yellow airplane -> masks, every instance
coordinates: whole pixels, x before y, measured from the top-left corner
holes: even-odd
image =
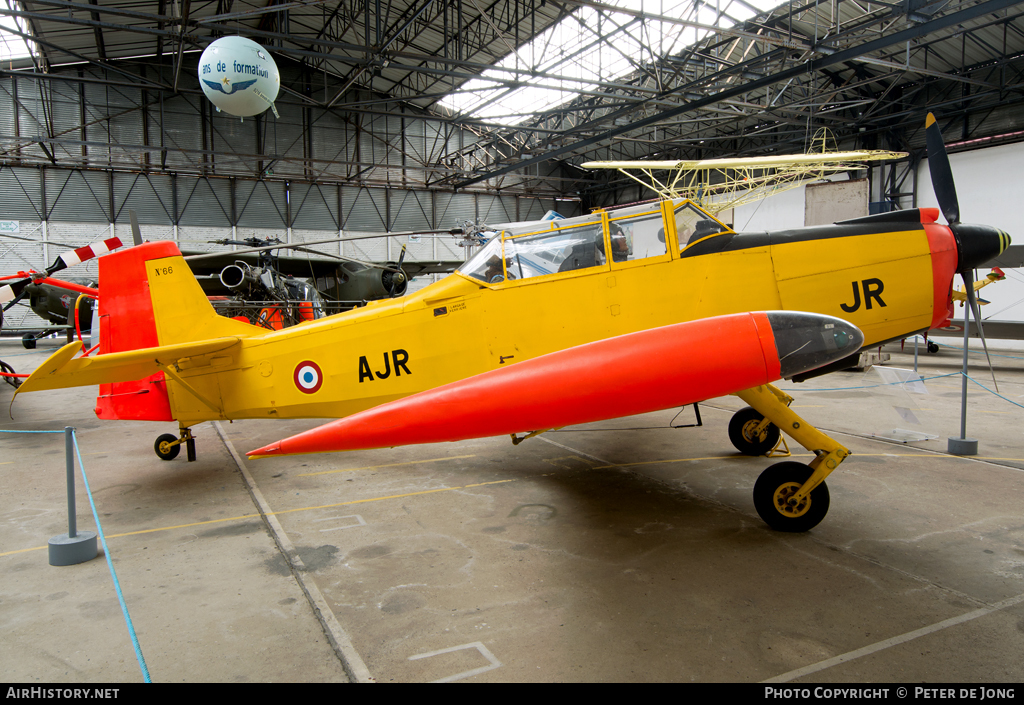
[[[995,267],[989,273],[984,280],[975,281],[973,288],[975,292],[992,283],[1005,280],[1006,276],[1001,268]],[[962,307],[968,298],[965,290],[954,288],[951,295],[953,300],[960,303]],[[988,304],[990,302],[983,299],[978,298],[978,303],[982,305]]]
[[[773,449],[781,429],[817,456],[809,465],[788,461],[768,467],[754,485],[755,507],[769,525],[783,531],[805,531],[820,523],[830,505],[825,479],[850,452],[789,409],[792,399],[770,382],[846,368],[862,349],[941,325],[952,317],[951,281],[1006,249],[1010,237],[994,228],[960,224],[949,166],[932,148],[933,179],[949,225],[937,224],[938,209],[903,211],[790,231],[736,233],[687,200],[670,200],[502,231],[455,273],[415,293],[273,332],[215,315],[173,242],[148,243],[100,259],[101,355],[76,358],[82,346],[76,342],[59,349],[24,382],[19,392],[100,384],[97,412],[101,418],[178,420],[181,434],[157,439],[157,454],[172,458],[183,443],[194,459],[193,424],[213,419],[333,417],[336,421],[249,453],[253,457],[445,441],[530,432],[678,406],[734,392],[750,405],[730,421],[730,438],[741,452],[757,456]]]

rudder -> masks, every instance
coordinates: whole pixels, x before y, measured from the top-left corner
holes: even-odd
[[[233,335],[252,335],[253,326],[217,315],[175,244],[167,241],[143,244],[99,258],[99,297],[100,355]],[[101,385],[95,411],[100,419],[174,420],[162,371],[143,380]]]

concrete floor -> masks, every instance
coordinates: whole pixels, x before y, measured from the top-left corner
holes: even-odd
[[[782,385],[798,398],[793,408],[854,451],[829,482],[832,509],[809,534],[791,535],[770,531],[755,513],[750,489],[770,459],[740,456],[728,442],[725,423],[742,402],[729,396],[702,404],[703,428],[669,429],[675,410],[545,434],[515,447],[505,438],[367,452],[237,462],[244,452],[319,423],[254,421],[196,426],[199,461],[159,461],[151,449],[157,434],[176,431],[173,424],[97,421],[92,412],[95,389],[23,395],[0,427],[17,430],[76,428],[104,533],[153,681],[526,681],[1021,682],[1024,670],[1024,410],[971,385],[968,434],[981,440],[977,458],[945,455],[947,436],[959,434],[959,376],[930,379],[924,396],[885,386],[877,369]],[[71,567],[48,566],[46,540],[67,530],[62,436],[0,434],[0,677],[7,682],[130,682],[142,679],[104,557]],[[1024,405],[1024,352],[993,358],[1004,397]],[[15,341],[2,341],[0,357],[20,371],[32,370],[54,347],[29,354]],[[925,377],[957,371],[960,353],[948,348],[919,362]],[[907,444],[883,440],[897,427],[939,437]],[[96,529],[79,477],[78,528]],[[912,358],[894,349],[889,367],[913,367]],[[9,404],[11,389],[0,384],[0,401]],[[797,446],[794,458],[807,463],[809,455]]]

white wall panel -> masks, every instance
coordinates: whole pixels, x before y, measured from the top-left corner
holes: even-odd
[[[338,207],[338,186],[331,184],[309,184],[292,182],[290,186],[290,202],[293,222],[292,227],[298,229],[310,229],[335,231],[339,230]]]
[[[1021,193],[1024,193],[1024,177],[1019,168],[1024,156],[1024,142],[949,155],[950,163],[956,186],[962,222],[984,224],[1005,230],[1014,240],[1014,244],[1024,244],[1024,230],[1018,228]],[[1007,280],[985,287],[982,295],[990,304],[982,306],[982,317],[998,320],[1024,321],[1024,270],[1006,270]],[[927,160],[923,160],[919,168],[918,207],[938,207],[932,188]],[[957,308],[957,318],[962,318],[963,309]],[[956,276],[955,285],[962,288],[960,278]],[[983,277],[989,270],[983,269],[977,273]],[[990,345],[1002,345],[993,341]]]
[[[409,191],[397,189],[392,189],[390,194],[391,210],[391,231],[407,231],[431,229],[432,209],[432,193],[425,191]]]

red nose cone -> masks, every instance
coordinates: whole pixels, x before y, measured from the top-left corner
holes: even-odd
[[[247,456],[251,458],[258,458],[279,455],[284,455],[288,454],[281,451],[281,442],[279,441],[259,449],[247,452]]]

